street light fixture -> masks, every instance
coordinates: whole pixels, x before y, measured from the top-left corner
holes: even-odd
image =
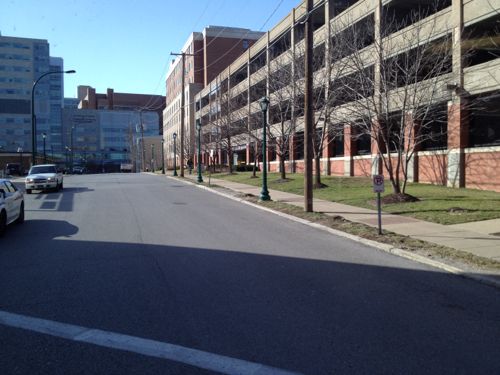
[[[262,149],[263,171],[263,175],[262,190],[259,199],[262,201],[266,201],[271,200],[267,186],[267,173],[266,140],[266,124],[267,112],[269,104],[269,99],[266,97],[262,97],[259,101],[263,117],[262,116],[263,121],[262,126],[263,124],[263,132]]]
[[[196,122],[196,127],[198,134],[198,143],[197,164],[197,169],[198,173],[197,180],[198,184],[203,182],[202,174],[201,159],[201,130],[202,126],[201,123],[201,119],[197,119]]]
[[[162,139],[161,142],[161,147],[162,163],[162,174],[165,174],[165,166],[164,149],[164,139]]]
[[[176,166],[176,143],[177,133],[174,132],[173,134],[174,146],[174,163],[173,167],[174,169],[173,176],[178,176]]]
[[[46,163],[46,133],[42,133],[43,141],[43,153],[44,163]]]
[[[32,165],[36,165],[36,155],[37,151],[36,144],[36,119],[34,101],[36,84],[37,85],[41,79],[48,75],[55,74],[72,74],[77,72],[74,70],[68,70],[66,71],[53,71],[42,74],[33,84],[32,88],[31,97],[31,114],[32,120],[31,118],[32,136]]]

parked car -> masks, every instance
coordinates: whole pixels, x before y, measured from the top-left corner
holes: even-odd
[[[7,163],[5,169],[6,174],[9,175],[16,175],[21,176],[23,173],[21,165],[18,163]]]
[[[4,179],[0,179],[0,237],[4,234],[7,225],[15,222],[20,223],[24,223],[24,195],[11,181]]]
[[[43,165],[36,165],[31,167],[29,171],[28,175],[25,180],[25,186],[27,194],[31,194],[32,190],[53,190],[57,191],[63,189],[63,175],[57,168],[56,164],[47,164]]]
[[[84,167],[79,166],[75,166],[74,168],[73,166],[72,173],[75,174],[83,174],[87,173],[86,170],[86,168]]]

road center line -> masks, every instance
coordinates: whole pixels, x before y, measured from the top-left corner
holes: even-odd
[[[271,367],[256,363],[211,353],[163,342],[132,336],[53,321],[16,314],[0,310],[0,324],[62,338],[78,342],[83,342],[109,348],[132,352],[148,356],[171,360],[204,369],[216,371],[223,374],[280,375],[298,375],[298,373]]]

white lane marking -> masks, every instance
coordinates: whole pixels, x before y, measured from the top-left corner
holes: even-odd
[[[79,342],[83,342],[109,348],[117,349],[136,353],[148,356],[171,360],[204,369],[216,371],[223,374],[260,375],[299,375],[299,373],[275,368],[261,364],[202,351],[168,343],[132,336],[53,321],[16,314],[0,310],[0,324],[11,327],[19,328]]]

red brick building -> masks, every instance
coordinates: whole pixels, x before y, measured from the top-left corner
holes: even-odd
[[[163,131],[165,143],[165,157],[169,166],[173,166],[173,133],[180,134],[181,120],[181,108],[182,74],[184,70],[184,90],[185,94],[184,121],[185,136],[184,149],[186,160],[194,154],[194,129],[195,95],[210,82],[238,57],[242,54],[261,37],[264,33],[241,28],[214,26],[208,26],[201,32],[193,32],[179,53],[184,53],[184,69],[182,66],[182,56],[178,56],[173,60],[166,79],[166,106],[163,117]],[[180,139],[178,139],[176,144],[179,152]],[[177,151],[177,157],[181,154]]]

